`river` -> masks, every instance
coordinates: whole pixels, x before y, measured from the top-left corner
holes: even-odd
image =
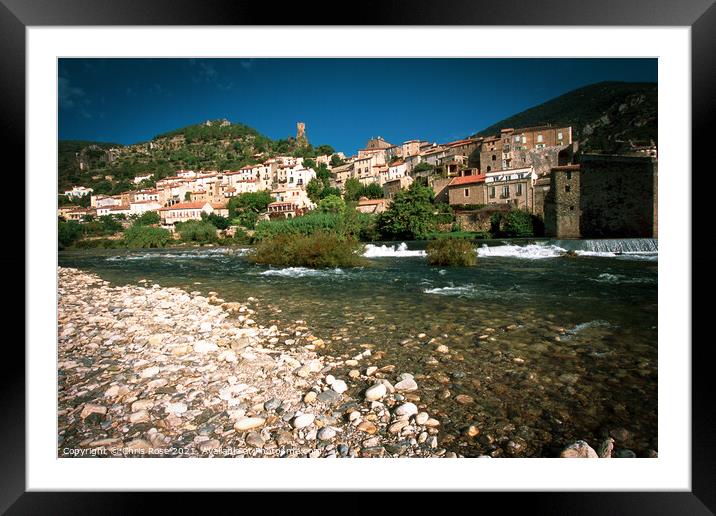
[[[377,365],[396,364],[396,373],[413,372],[420,386],[421,402],[442,421],[442,445],[466,456],[556,456],[563,445],[582,438],[594,446],[610,434],[619,436],[617,445],[647,457],[657,446],[657,311],[658,247],[656,239],[629,240],[559,241],[491,241],[478,244],[478,265],[470,268],[429,267],[424,257],[425,242],[389,243],[366,246],[370,266],[354,269],[275,268],[250,264],[246,259],[246,248],[211,248],[148,250],[88,250],[59,252],[59,265],[91,271],[114,284],[136,283],[139,279],[205,293],[215,291],[226,301],[242,301],[251,295],[260,301],[257,323],[305,320],[313,333],[328,343],[319,353],[349,357],[367,348],[372,349]],[[577,256],[564,256],[566,250],[576,251]],[[437,351],[440,345],[447,346],[447,352]]]

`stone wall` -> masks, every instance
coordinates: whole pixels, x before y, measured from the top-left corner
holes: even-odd
[[[658,211],[657,188],[658,166],[656,159],[651,157],[586,154],[581,157],[580,166],[554,167],[551,173],[550,189],[545,197],[544,208],[545,231],[547,235],[561,238],[658,238]]]
[[[557,167],[552,170],[549,190],[545,197],[544,210],[545,235],[560,238],[580,238],[580,171],[578,166],[570,166],[568,167]]]
[[[657,182],[658,168],[656,159],[651,157],[588,155],[581,158],[581,169],[580,230],[582,237],[610,238],[657,237]]]
[[[441,202],[448,203],[449,201],[448,186],[452,179],[453,178],[435,178],[431,179],[432,187],[435,193],[435,202]]]
[[[463,231],[470,231],[481,232],[479,231],[489,232],[491,228],[491,218],[494,213],[507,213],[510,209],[510,205],[493,205],[478,210],[462,211],[455,211],[456,222]]]

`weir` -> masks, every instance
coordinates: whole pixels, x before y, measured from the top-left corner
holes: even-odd
[[[658,239],[642,238],[635,238],[633,239],[600,239],[578,240],[550,240],[547,245],[553,245],[566,250],[611,253],[658,253]]]

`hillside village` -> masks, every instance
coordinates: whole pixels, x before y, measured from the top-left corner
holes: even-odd
[[[112,216],[123,219],[154,211],[160,216],[161,226],[172,231],[177,223],[200,219],[210,214],[227,218],[230,198],[249,193],[270,192],[272,201],[258,219],[295,218],[315,209],[323,192],[345,195],[346,185],[352,181],[366,187],[373,185],[370,196],[361,196],[356,205],[358,212],[380,214],[387,209],[395,195],[417,181],[434,189],[436,203],[448,203],[452,208],[463,229],[483,230],[493,211],[520,209],[544,220],[546,235],[564,238],[587,236],[657,236],[656,207],[656,147],[652,142],[630,143],[631,150],[617,155],[579,153],[579,143],[573,139],[573,127],[544,126],[502,129],[498,135],[472,137],[440,144],[419,139],[409,140],[396,145],[380,137],[370,138],[363,149],[348,158],[341,152],[308,158],[291,155],[269,155],[263,151],[252,156],[257,163],[234,170],[178,170],[172,175],[156,180],[152,173],[134,176],[133,183],[144,187],[109,195],[95,194],[92,188],[79,184],[61,193],[71,204],[59,206],[58,215],[67,220],[82,221],[97,217]],[[308,142],[304,123],[298,122],[296,141],[305,146]],[[641,185],[639,201],[623,202],[637,183]],[[317,168],[329,173],[322,179],[317,178]],[[84,167],[78,152],[79,167]]]

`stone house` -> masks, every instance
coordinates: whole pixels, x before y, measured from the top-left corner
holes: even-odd
[[[188,202],[182,202],[169,207],[160,208],[158,211],[163,225],[173,225],[178,222],[182,222],[190,220],[201,220],[202,213],[210,214],[215,213],[221,216],[228,216],[228,210],[224,204],[206,202],[202,201],[192,201]]]
[[[487,204],[487,197],[485,181],[486,175],[468,175],[466,176],[456,177],[451,180],[448,185],[448,201],[450,205],[482,205]]]
[[[535,211],[534,200],[534,184],[537,176],[532,167],[515,169],[492,172],[485,173],[485,184],[487,191],[487,204],[510,204],[515,208],[522,209],[526,209],[532,213]]]
[[[369,199],[365,197],[361,197],[356,208],[358,212],[364,213],[368,213],[377,214],[386,211],[390,203],[390,199]]]
[[[583,154],[579,165],[556,167],[552,169],[550,190],[545,200],[545,230],[547,235],[559,238],[658,238],[658,160],[652,156]]]
[[[390,180],[385,182],[382,187],[383,189],[384,198],[388,199],[392,199],[397,193],[404,189],[408,189],[413,182],[413,179],[409,176],[403,176],[396,179]]]

